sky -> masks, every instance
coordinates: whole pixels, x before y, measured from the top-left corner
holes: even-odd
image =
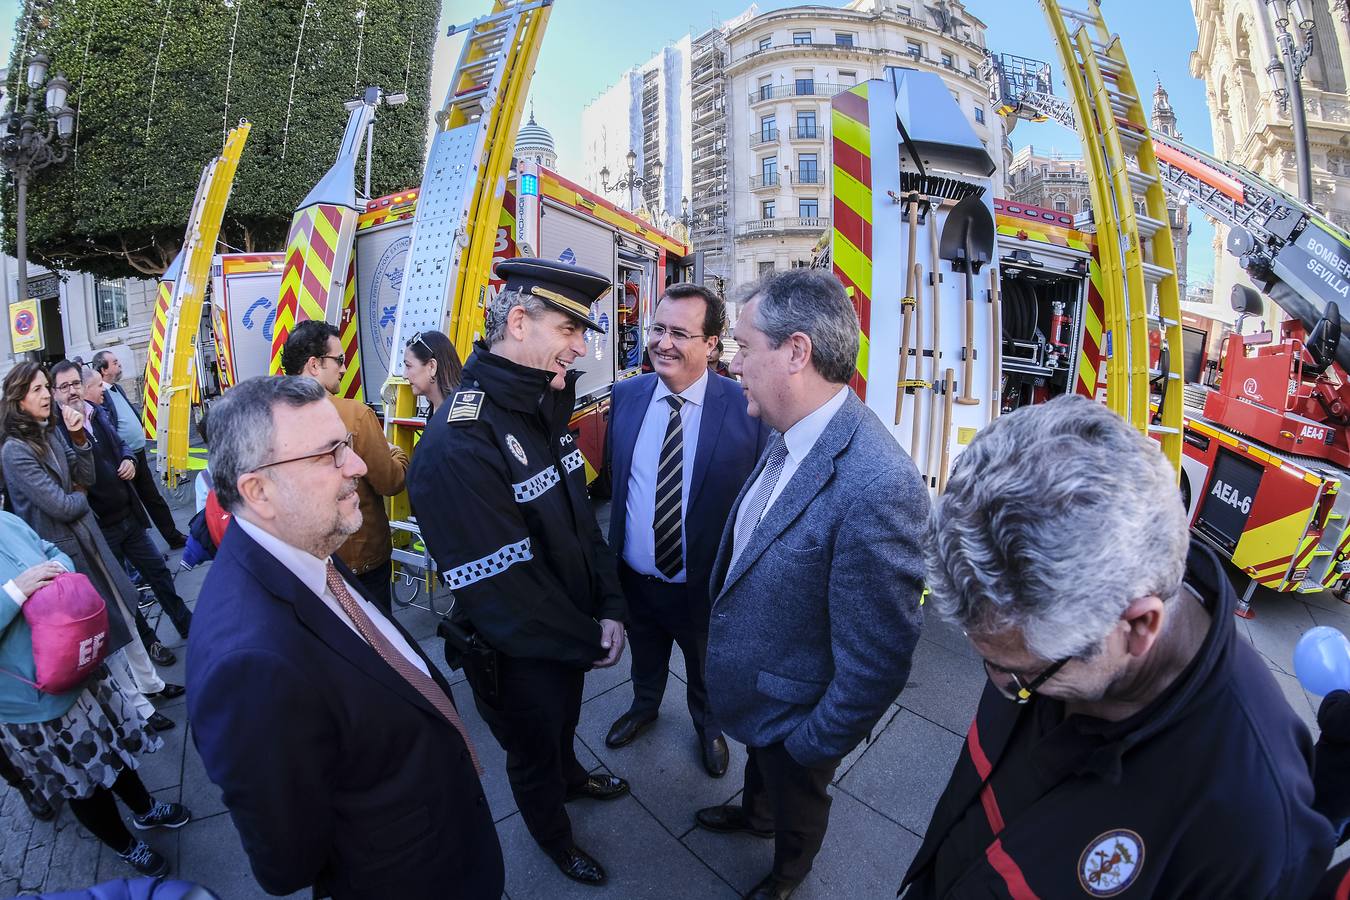
[[[684,0],[678,3],[632,3],[627,0],[555,0],[531,89],[537,121],[551,132],[558,147],[560,173],[579,179],[582,154],[581,111],[629,69],[646,62],[667,44],[741,14],[750,4],[741,0]],[[1213,148],[1204,84],[1189,74],[1189,57],[1198,39],[1188,0],[1133,0],[1129,3],[1107,5],[1108,26],[1119,33],[1136,79],[1150,104],[1156,74],[1167,89],[1185,141],[1205,151]],[[990,49],[1054,62],[1056,55],[1040,4],[1034,0],[966,0],[967,10],[987,24],[986,40]],[[1014,148],[1031,145],[1075,155],[1081,152],[1077,134],[1056,124],[1019,122],[1010,136]],[[1192,284],[1213,279],[1212,228],[1199,213],[1192,213],[1187,272]],[[442,25],[461,24],[487,12],[488,0],[442,0]],[[458,40],[443,41],[437,57],[447,67],[455,64]],[[760,13],[799,4],[790,0],[759,0]],[[1066,95],[1057,65],[1055,93]],[[817,5],[843,7],[843,0],[824,0]],[[602,33],[608,37],[597,45],[596,37]]]

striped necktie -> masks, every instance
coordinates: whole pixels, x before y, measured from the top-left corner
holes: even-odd
[[[749,541],[763,516],[770,497],[782,473],[787,455],[785,440],[782,434],[776,434],[769,448],[764,468],[752,494],[747,498],[736,520],[735,530],[733,534],[733,553],[729,563],[733,565]]]
[[[655,535],[655,561],[657,569],[669,579],[674,579],[684,567],[682,545],[683,438],[681,409],[685,399],[672,393],[663,398],[671,408],[659,457],[653,524]]]

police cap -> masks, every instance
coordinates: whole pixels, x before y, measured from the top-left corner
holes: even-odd
[[[504,290],[515,290],[536,296],[553,308],[570,316],[589,328],[605,333],[605,328],[591,319],[589,313],[592,304],[603,297],[612,285],[610,279],[594,271],[561,262],[539,258],[512,258],[497,263],[495,269],[497,276],[505,280]]]

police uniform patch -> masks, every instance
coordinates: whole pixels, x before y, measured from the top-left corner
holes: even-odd
[[[1135,881],[1142,868],[1145,849],[1142,837],[1136,832],[1126,829],[1113,829],[1094,838],[1083,851],[1078,862],[1078,874],[1080,885],[1087,894],[1096,897],[1110,897],[1123,892]]]
[[[463,423],[476,421],[480,415],[485,396],[484,392],[476,390],[461,390],[456,393],[452,399],[447,417],[447,423]]]
[[[522,445],[513,434],[507,433],[505,439],[508,447],[514,457],[523,465],[528,465],[528,460]]]

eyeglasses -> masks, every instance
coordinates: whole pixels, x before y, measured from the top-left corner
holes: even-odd
[[[342,366],[346,364],[346,360],[345,356],[337,355],[320,355],[315,357],[316,359],[323,360],[333,360],[337,366]]]
[[[1052,678],[1069,662],[1076,657],[1070,656],[1056,661],[1033,677],[997,666],[986,660],[982,661],[991,681],[1003,696],[1020,704],[1028,703],[1035,691]],[[1009,692],[1003,683],[1001,678],[1011,678],[1013,691]]]
[[[706,334],[691,334],[678,329],[670,329],[659,323],[649,326],[649,337],[653,343],[660,343],[666,336],[670,336],[673,342],[677,344],[682,344],[693,339],[706,338]]]
[[[55,385],[55,390],[65,392],[74,389],[82,388],[83,382],[81,381],[75,381],[73,382],[68,382],[61,384]]]
[[[313,453],[272,462],[257,467],[250,472],[258,472],[271,467],[293,462],[319,458],[331,455],[334,467],[340,469],[345,463],[353,444],[353,434],[349,432],[344,439],[336,443],[332,447]]]

